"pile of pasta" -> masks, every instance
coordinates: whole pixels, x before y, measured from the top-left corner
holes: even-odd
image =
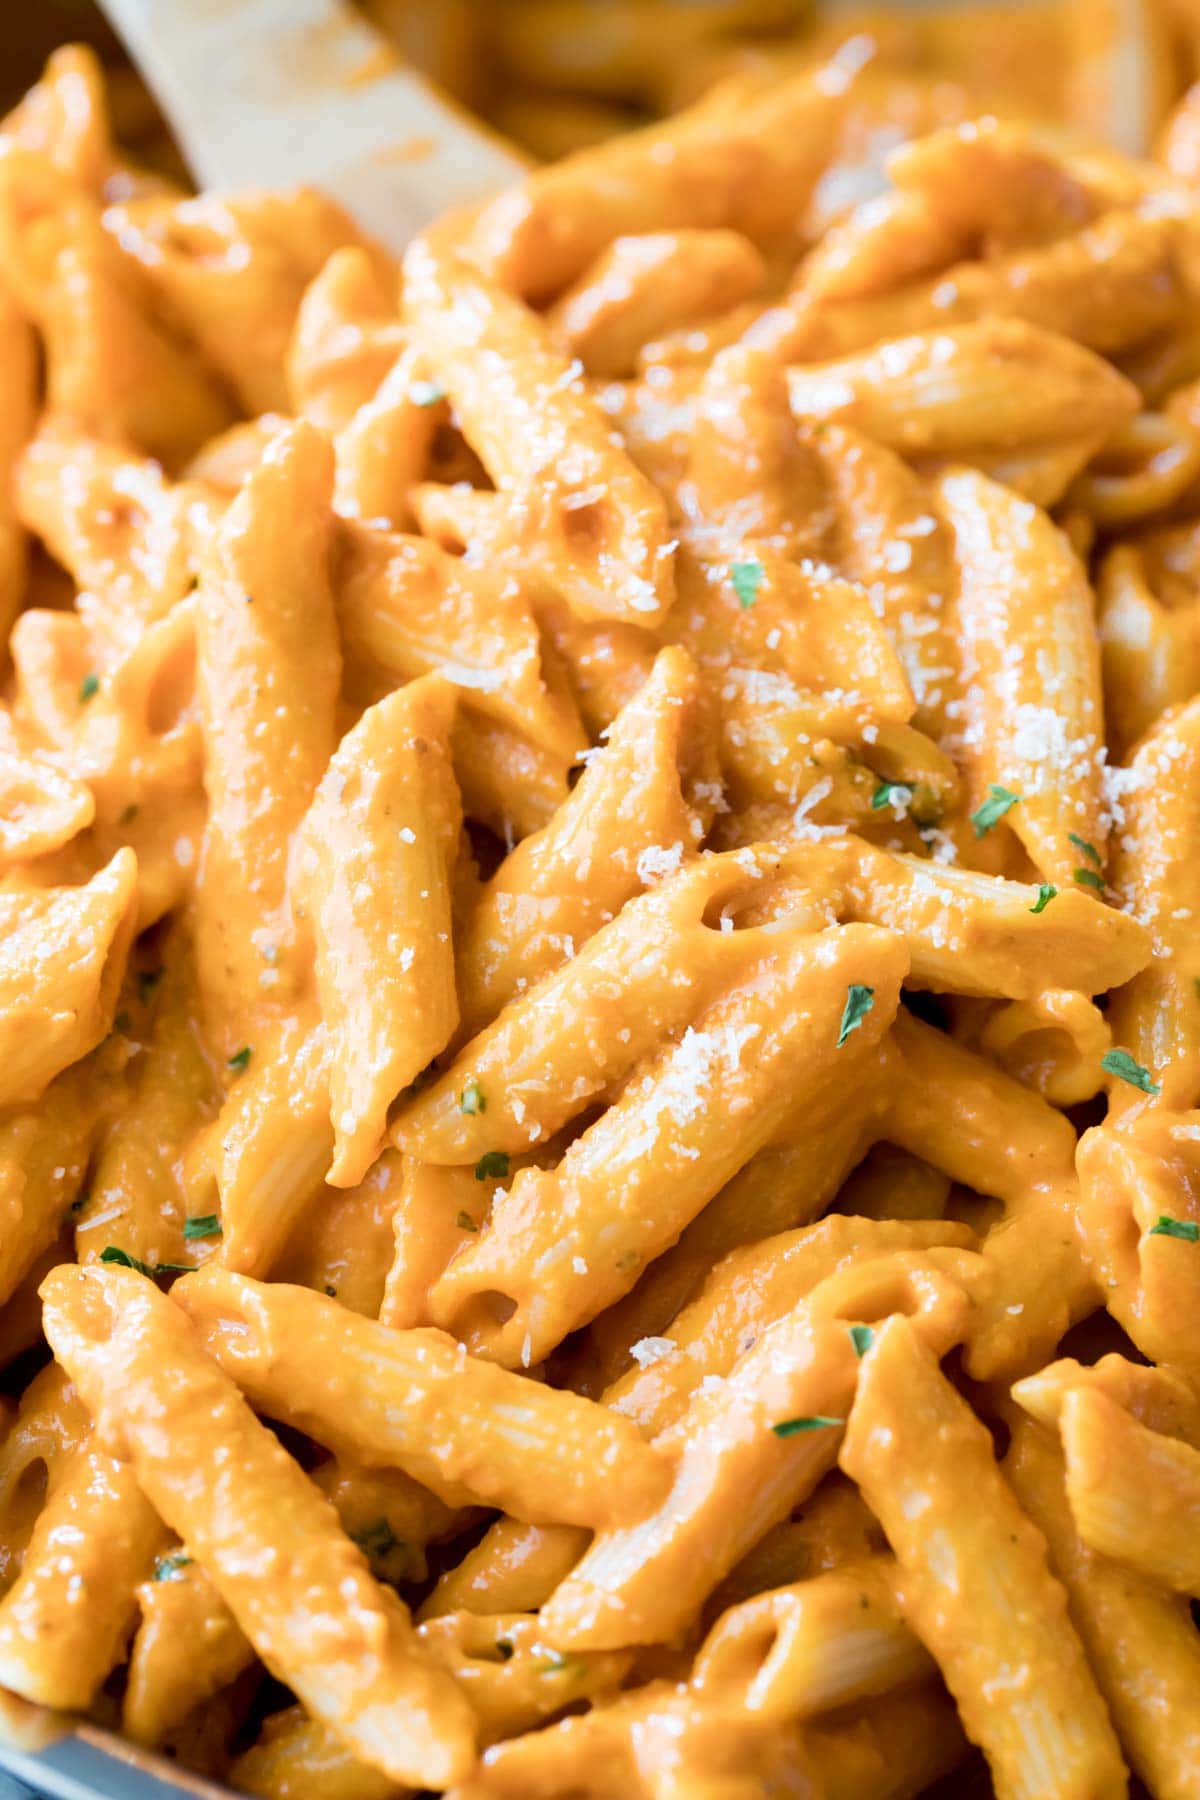
[[[891,138],[872,193],[813,226],[878,92],[860,39],[784,80],[742,74],[675,119],[570,158],[414,241],[399,266],[318,193],[187,195],[129,165],[111,139],[95,61],[67,48],[0,130],[0,600],[7,649],[0,754],[0,1721],[22,1741],[78,1714],[245,1794],[367,1800],[431,1790],[462,1800],[905,1800],[987,1764],[999,1800],[1110,1800],[1135,1776],[1157,1800],[1200,1793],[1200,1553],[1200,282],[1199,99],[1185,97],[1154,162],[994,115]]]

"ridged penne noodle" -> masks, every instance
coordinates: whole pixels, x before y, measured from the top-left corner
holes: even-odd
[[[436,676],[400,688],[368,710],[334,753],[300,830],[292,890],[295,913],[315,937],[315,985],[327,1036],[334,1159],[327,1178],[338,1187],[361,1181],[376,1156],[390,1103],[450,1041],[458,1021],[452,944],[450,879],[461,827],[461,808],[449,761],[449,730],[455,702],[453,690]]]
[[[140,1487],[208,1572],[256,1648],[319,1717],[334,1725],[344,1742],[378,1764],[394,1779],[446,1784],[471,1765],[473,1732],[471,1711],[448,1678],[419,1653],[403,1602],[373,1581],[362,1557],[341,1531],[332,1510],[203,1352],[183,1313],[132,1270],[68,1270],[49,1277],[45,1288],[47,1331],[101,1430],[116,1436],[133,1463]],[[183,1445],[189,1431],[198,1445],[220,1446],[223,1495],[196,1484],[193,1459]],[[372,1645],[368,1668],[345,1655],[347,1625],[338,1608],[354,1594],[354,1627]],[[291,1577],[277,1590],[260,1579],[261,1558],[278,1566],[280,1542],[287,1545]],[[308,1606],[324,1591],[324,1636],[303,1625],[296,1603]],[[159,1426],[165,1410],[175,1421],[169,1440]],[[336,1663],[325,1656],[336,1642],[344,1647]]]
[[[450,254],[419,238],[409,249],[404,263],[404,311],[413,339],[449,395],[465,434],[519,519],[521,542],[533,545],[550,582],[583,617],[613,618],[650,627],[660,622],[673,600],[672,544],[663,497],[626,456],[572,368],[531,314],[509,295]],[[537,419],[530,432],[529,395],[536,395]]]
[[[1049,1570],[1045,1540],[1021,1512],[996,1467],[990,1435],[945,1379],[907,1320],[889,1319],[866,1352],[840,1458],[879,1517],[900,1565],[905,1615],[938,1662],[970,1736],[985,1747],[999,1795],[1046,1799],[1060,1793],[1125,1794],[1125,1779],[1115,1735],[1068,1614],[1066,1593]],[[969,1592],[970,1627],[948,1599]],[[970,1541],[977,1532],[988,1544],[982,1557]]]
[[[397,285],[387,279],[379,261],[359,246],[347,246],[334,251],[310,283],[301,299],[285,361],[290,409],[331,434],[345,430],[356,412],[371,400],[403,349],[403,335],[396,309]]]

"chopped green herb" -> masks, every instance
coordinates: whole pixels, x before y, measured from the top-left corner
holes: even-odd
[[[1073,872],[1073,879],[1077,884],[1084,885],[1097,891],[1103,893],[1105,886],[1104,877],[1093,870],[1082,868],[1076,868]]]
[[[863,1325],[853,1325],[850,1329],[850,1336],[857,1356],[861,1359],[870,1348],[874,1340],[874,1331],[870,1327]]]
[[[461,1112],[468,1115],[483,1114],[486,1110],[486,1098],[477,1080],[472,1078],[465,1085],[461,1093],[459,1102]]]
[[[428,408],[446,399],[446,390],[434,382],[427,380],[416,380],[409,384],[408,396],[412,403],[421,408]]]
[[[913,798],[913,788],[906,784],[887,781],[882,781],[873,793],[871,803],[872,810],[881,810],[893,803],[893,795],[901,806],[907,807]]]
[[[99,691],[100,683],[100,677],[94,672],[90,672],[83,678],[78,691],[78,700],[81,705],[86,704],[92,700]]]
[[[638,1266],[642,1258],[637,1250],[628,1250],[620,1254],[615,1261],[615,1268],[618,1272],[626,1273]]]
[[[1122,1049],[1114,1049],[1105,1053],[1101,1060],[1101,1067],[1107,1072],[1148,1094],[1157,1095],[1161,1092],[1160,1086],[1154,1082],[1149,1071],[1135,1061],[1130,1053]]]
[[[250,1047],[244,1046],[228,1058],[227,1065],[234,1072],[241,1073],[248,1067],[252,1054]]]
[[[1068,840],[1077,850],[1098,867],[1102,865],[1102,858],[1095,846],[1074,832],[1068,832]]]
[[[183,1226],[183,1236],[185,1240],[193,1240],[222,1235],[222,1227],[218,1214],[191,1217],[185,1220]]]
[[[498,1639],[495,1647],[500,1659],[505,1662],[511,1660],[514,1654],[514,1647],[510,1640],[504,1639]]]
[[[508,1154],[502,1151],[488,1151],[483,1154],[476,1163],[474,1171],[476,1180],[482,1181],[491,1178],[505,1179],[509,1175],[510,1163]]]
[[[109,1245],[101,1252],[100,1259],[102,1263],[126,1267],[152,1279],[165,1274],[184,1273],[192,1273],[192,1265],[161,1263],[152,1266],[132,1256],[121,1248]]]
[[[836,1047],[841,1047],[852,1031],[859,1027],[864,1019],[872,1009],[874,1002],[874,989],[863,984],[850,984],[847,990],[847,997],[842,1015]]]
[[[459,1228],[473,1233],[478,1232],[478,1226],[469,1213],[463,1210],[458,1213],[456,1221]]]
[[[139,998],[145,1004],[162,979],[164,971],[160,968],[153,970],[140,971],[136,976]]]
[[[1044,883],[1039,885],[1037,902],[1028,910],[1034,915],[1042,913],[1053,898],[1057,896],[1058,888],[1052,884]]]
[[[77,1214],[87,1205],[90,1199],[90,1194],[86,1192],[82,1192],[71,1202],[70,1209],[71,1212]]]
[[[387,1520],[381,1517],[359,1531],[350,1534],[353,1542],[360,1547],[368,1557],[379,1558],[385,1557],[398,1547],[401,1542],[395,1536]]]
[[[756,556],[730,565],[729,574],[734,591],[742,609],[747,610],[753,606],[765,576],[764,567]]]
[[[976,838],[981,838],[1020,800],[1020,796],[999,785],[991,784],[988,790],[988,796],[976,811],[970,815]]]
[[[181,1573],[184,1568],[192,1564],[193,1558],[181,1550],[159,1558],[155,1564],[152,1577],[155,1582],[170,1581],[181,1579]]]
[[[1200,1241],[1200,1224],[1190,1221],[1179,1220],[1168,1215],[1160,1215],[1148,1235],[1162,1235],[1187,1241],[1193,1243]]]
[[[819,1415],[813,1415],[784,1420],[776,1423],[771,1428],[776,1437],[785,1438],[802,1433],[820,1429],[841,1427],[845,1423],[845,1419]]]

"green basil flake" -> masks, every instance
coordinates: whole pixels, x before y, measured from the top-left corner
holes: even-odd
[[[478,1081],[472,1077],[465,1085],[461,1093],[459,1103],[461,1112],[468,1115],[476,1115],[484,1113],[487,1105],[486,1098]]]
[[[136,974],[136,982],[140,1000],[145,1004],[162,979],[164,971],[160,968],[152,970],[141,971]]]
[[[154,1566],[152,1579],[156,1582],[171,1581],[181,1579],[181,1570],[193,1563],[193,1558],[185,1552],[180,1551],[169,1554],[158,1559]]]
[[[870,1348],[874,1340],[874,1331],[870,1327],[863,1325],[852,1325],[850,1329],[850,1337],[857,1356],[861,1359]]]
[[[92,700],[99,691],[100,683],[100,677],[94,672],[90,672],[83,678],[78,691],[78,700],[81,705],[86,704]]]
[[[1058,890],[1054,884],[1044,883],[1039,885],[1037,901],[1029,910],[1033,914],[1039,914],[1043,912],[1053,898],[1057,896]]]
[[[1105,1053],[1101,1060],[1101,1067],[1107,1072],[1150,1095],[1158,1095],[1162,1088],[1154,1082],[1149,1071],[1135,1061],[1130,1053],[1122,1049],[1114,1049]]]
[[[1068,840],[1077,850],[1098,867],[1102,865],[1102,858],[1095,846],[1074,832],[1067,832]]]
[[[844,1425],[845,1419],[819,1415],[812,1415],[784,1420],[772,1425],[771,1430],[776,1437],[785,1438],[802,1433],[827,1428],[838,1428]]]
[[[165,1274],[184,1273],[193,1273],[193,1265],[162,1263],[152,1266],[132,1256],[121,1248],[109,1244],[101,1253],[99,1259],[102,1263],[126,1267],[152,1279]]]
[[[901,804],[907,808],[913,797],[913,789],[909,784],[886,781],[882,781],[872,795],[871,804],[872,810],[881,810],[891,804],[893,795],[902,797]]]
[[[976,838],[982,838],[1022,797],[1001,786],[992,783],[988,790],[988,796],[976,811],[970,815]]]
[[[759,590],[765,577],[765,571],[757,556],[731,564],[729,570],[729,575],[736,596],[743,610],[749,610],[754,604]]]
[[[491,1178],[505,1179],[509,1175],[510,1161],[507,1153],[498,1150],[485,1152],[476,1163],[474,1171],[475,1179],[481,1181]]]
[[[1104,877],[1093,870],[1082,868],[1076,868],[1073,872],[1073,880],[1078,884],[1086,886],[1103,894],[1105,886]]]
[[[836,1047],[841,1047],[852,1031],[859,1027],[864,1019],[872,1009],[874,1002],[874,989],[863,984],[850,984],[847,990],[847,996],[843,1012]]]
[[[470,1214],[464,1210],[458,1213],[456,1221],[459,1228],[473,1233],[478,1232],[478,1226]]]
[[[433,381],[425,380],[416,380],[409,384],[408,395],[411,402],[418,407],[427,408],[439,403],[447,397],[446,390]]]
[[[251,1060],[252,1052],[250,1047],[244,1046],[226,1060],[229,1069],[237,1073],[243,1072],[248,1066]]]
[[[185,1220],[183,1226],[183,1236],[185,1240],[193,1240],[222,1235],[222,1227],[218,1214],[191,1217]]]
[[[387,1520],[381,1517],[359,1530],[350,1534],[353,1542],[370,1558],[383,1558],[401,1546],[401,1541],[397,1539]]]
[[[1190,1221],[1180,1220],[1168,1215],[1160,1215],[1148,1235],[1161,1235],[1178,1239],[1193,1243],[1200,1241],[1200,1224]]]

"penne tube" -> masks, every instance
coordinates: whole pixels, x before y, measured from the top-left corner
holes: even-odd
[[[651,628],[660,623],[674,599],[672,543],[664,498],[628,457],[569,362],[556,350],[548,330],[521,304],[454,256],[439,252],[429,240],[417,239],[405,254],[404,315],[416,345],[449,394],[464,434],[520,520],[519,542],[535,552],[549,582],[583,618],[614,619]]]
[[[151,1576],[136,1590],[140,1617],[130,1654],[121,1718],[123,1731],[136,1742],[152,1748],[167,1739],[195,1710],[213,1698],[255,1663],[255,1651],[206,1571],[184,1550],[176,1548],[159,1556]]]
[[[812,1088],[832,1073],[853,984],[850,975],[871,974],[862,1042],[875,1041],[893,1015],[906,957],[899,940],[874,928],[850,926],[825,935],[790,934],[745,977],[728,989],[630,1085],[599,1121],[575,1141],[555,1171],[522,1170],[493,1209],[486,1233],[460,1252],[430,1293],[434,1320],[475,1348],[511,1366],[530,1365],[633,1286],[638,1271],[668,1247],[730,1177],[775,1136]],[[800,988],[809,996],[802,1009],[793,997]]]
[[[453,1506],[475,1499],[501,1506],[533,1522],[602,1526],[652,1506],[669,1480],[669,1468],[643,1444],[635,1426],[588,1401],[472,1359],[441,1331],[396,1332],[341,1309],[322,1296],[280,1284],[265,1286],[216,1269],[177,1290],[177,1298],[198,1330],[201,1340],[255,1404],[364,1462],[399,1466]],[[446,1439],[442,1422],[449,1405],[472,1416],[471,1432]],[[332,1362],[344,1371],[345,1391],[333,1405],[326,1371]]]
[[[886,1256],[840,1271],[757,1337],[721,1384],[698,1393],[660,1446],[679,1447],[674,1484],[660,1507],[633,1525],[600,1533],[540,1613],[547,1632],[564,1650],[667,1642],[693,1623],[708,1594],[756,1541],[806,1497],[833,1465],[855,1387],[858,1359],[848,1323],[907,1309],[923,1314],[922,1328],[941,1349],[963,1334],[969,1303],[955,1276],[972,1278],[970,1253],[927,1250]]]
[[[1132,1768],[1150,1791],[1166,1800],[1185,1800],[1200,1774],[1200,1721],[1193,1701],[1200,1672],[1200,1645],[1187,1601],[1089,1551],[1079,1540],[1065,1495],[1063,1457],[1050,1432],[1018,1416],[1002,1470],[1024,1510],[1049,1543],[1056,1572],[1068,1591],[1073,1617]]]
[[[903,1317],[887,1320],[864,1357],[840,1459],[882,1524],[901,1569],[904,1614],[939,1664],[969,1736],[985,1750],[998,1796],[1046,1800],[1057,1795],[1124,1795],[1125,1774],[1115,1735],[1067,1611],[1067,1595],[1048,1567],[1046,1540],[1022,1513],[995,1464],[991,1436],[937,1369],[936,1359]]]
[[[1091,843],[1102,863],[1106,837],[1100,789],[1102,701],[1091,592],[1078,560],[1043,512],[980,476],[961,469],[943,476],[934,490],[953,533],[961,582],[958,604],[967,704],[964,744],[979,802],[989,793],[1013,796],[1002,827],[1012,829],[1044,879],[1068,889],[1075,881],[1081,855],[1071,837]],[[1032,622],[1034,617],[1053,621],[1047,637]],[[1030,642],[1041,646],[1031,657],[1023,651]],[[1095,874],[1084,854],[1084,872]]]
[[[334,748],[334,712],[340,661],[327,573],[333,457],[317,431],[301,422],[282,430],[228,513],[207,555],[200,595],[197,681],[205,744],[205,784],[209,807],[196,899],[195,931],[201,984],[213,1039],[226,1057],[249,1041],[260,997],[282,1001],[293,993],[304,968],[285,901],[291,836],[299,824]]]
[[[209,1574],[263,1660],[347,1746],[397,1781],[442,1787],[467,1772],[473,1758],[473,1725],[469,1707],[452,1682],[421,1653],[402,1602],[373,1580],[359,1551],[345,1538],[330,1507],[203,1351],[182,1311],[132,1270],[56,1270],[44,1287],[47,1333],[106,1439],[120,1442],[147,1497]],[[262,1568],[275,1569],[278,1579],[264,1583]],[[210,1471],[204,1483],[194,1479],[197,1466]]]
[[[782,1721],[813,1716],[931,1676],[932,1661],[901,1616],[896,1593],[895,1564],[883,1557],[847,1565],[805,1581],[763,1593],[724,1613],[699,1650],[691,1682],[699,1693],[733,1692],[750,1714]]]
[[[285,357],[285,370],[290,410],[333,436],[344,430],[358,410],[372,399],[404,348],[404,336],[397,310],[397,283],[378,258],[359,245],[347,245],[335,250],[313,277],[300,300]]]
[[[1200,1400],[1183,1370],[1164,1365],[1146,1366],[1111,1352],[1088,1366],[1069,1358],[1059,1359],[1013,1386],[1013,1397],[1027,1414],[1052,1430],[1058,1427],[1064,1395],[1076,1389],[1095,1389],[1152,1432],[1179,1439],[1200,1450]]]
[[[96,1047],[111,1027],[135,924],[137,858],[126,848],[81,888],[10,890],[0,896],[0,1103],[6,1106],[36,1103],[53,1079]]]
[[[340,431],[335,442],[336,467],[335,507],[343,515],[401,530],[410,517],[409,490],[421,479],[439,420],[437,399],[429,400],[431,385],[423,381],[421,360],[413,350],[404,350],[375,392]]]
[[[66,1710],[86,1711],[122,1656],[136,1616],[136,1590],[167,1535],[127,1463],[115,1461],[89,1438],[57,1468],[26,1549],[20,1575],[0,1603],[0,1683],[27,1700]]]
[[[1079,1537],[1088,1548],[1172,1591],[1193,1595],[1200,1586],[1200,1561],[1195,1550],[1195,1527],[1200,1505],[1200,1449],[1144,1427],[1098,1387],[1070,1387],[1062,1397],[1058,1420],[1066,1467],[1066,1494]]]
[[[123,1063],[123,1053],[106,1045],[86,1060],[73,1066],[51,1084],[35,1107],[12,1110],[0,1122],[0,1304],[8,1305],[35,1261],[54,1245],[80,1191],[96,1138],[107,1118],[112,1094],[105,1094],[105,1080],[119,1079]]]
[[[291,888],[294,912],[314,934],[316,988],[328,1045],[328,1074],[335,1154],[326,1179],[345,1188],[363,1180],[379,1149],[389,1105],[448,1043],[458,1022],[451,930],[451,879],[461,827],[461,805],[450,765],[449,731],[456,700],[452,688],[434,675],[399,689],[366,711],[335,752],[300,829]]]
[[[473,1033],[524,988],[567,961],[604,922],[666,866],[675,866],[695,850],[721,791],[707,734],[698,673],[685,651],[673,648],[660,652],[648,680],[614,722],[605,745],[595,755],[551,824],[516,847],[484,886],[455,943],[463,1027]]]

